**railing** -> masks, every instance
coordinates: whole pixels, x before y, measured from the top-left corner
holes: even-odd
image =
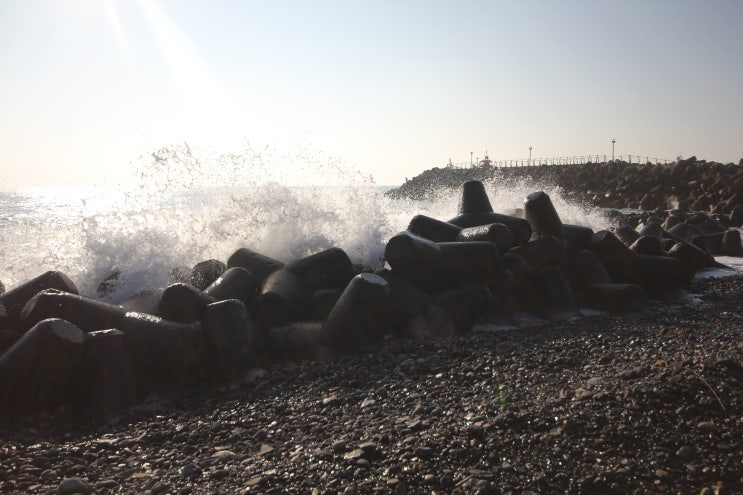
[[[567,165],[580,165],[590,163],[607,163],[607,155],[575,155],[577,156],[540,158],[504,160],[491,160],[489,166],[495,168],[527,167],[538,166]],[[643,164],[652,163],[656,164],[673,162],[674,160],[638,155],[619,155],[614,158],[614,162],[622,162],[630,164]],[[446,167],[459,169],[483,167],[483,161],[477,162],[463,162],[455,163],[449,162]]]

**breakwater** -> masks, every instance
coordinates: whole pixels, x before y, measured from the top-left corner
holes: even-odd
[[[98,285],[97,298],[82,296],[73,281],[60,271],[50,271],[0,294],[0,416],[12,417],[60,409],[98,414],[139,403],[160,386],[209,387],[226,382],[237,382],[251,369],[288,361],[317,360],[381,347],[388,338],[453,338],[466,332],[478,322],[511,322],[515,312],[529,313],[556,322],[578,316],[580,306],[616,313],[637,311],[651,300],[668,301],[681,296],[699,270],[718,266],[714,254],[741,255],[741,233],[709,218],[687,217],[680,213],[669,215],[664,223],[648,220],[642,228],[621,227],[612,232],[562,222],[549,196],[541,190],[526,196],[521,217],[494,212],[482,181],[464,182],[457,215],[446,222],[420,214],[411,219],[407,229],[390,238],[383,251],[388,267],[378,270],[355,266],[345,251],[335,246],[285,263],[243,246],[226,260],[210,259],[197,263],[189,272],[173,271],[173,280],[159,292],[144,290],[118,305],[104,300],[120,281],[121,272],[115,269]]]
[[[735,212],[735,225],[739,227],[743,212],[743,165],[730,163],[726,164],[690,158],[664,164],[635,164],[619,161],[596,163],[509,168],[476,167],[467,169],[449,168],[433,168],[422,173],[387,193],[392,198],[430,199],[443,190],[455,189],[468,180],[477,180],[485,182],[507,182],[528,179],[539,183],[555,185],[561,188],[567,197],[583,203],[605,208],[626,208],[647,210],[681,208],[729,216]]]

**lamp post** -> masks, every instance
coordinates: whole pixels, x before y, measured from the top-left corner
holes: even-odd
[[[616,140],[613,137],[612,142],[612,161],[614,161],[615,157],[614,153],[615,143]]]
[[[532,146],[530,146],[529,149],[529,165],[531,165],[532,151]]]
[[[470,166],[472,167],[473,165],[473,153],[471,150]]]

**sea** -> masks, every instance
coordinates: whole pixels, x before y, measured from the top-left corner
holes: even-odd
[[[378,185],[367,174],[314,160],[290,171],[252,165],[245,170],[231,162],[228,170],[187,166],[173,158],[158,162],[139,175],[137,181],[126,185],[104,184],[92,187],[62,186],[0,190],[0,280],[8,290],[48,270],[59,270],[72,279],[82,295],[96,298],[100,282],[115,271],[120,273],[117,284],[105,297],[112,302],[119,303],[143,291],[159,291],[171,283],[174,271],[188,269],[200,261],[214,259],[225,261],[238,248],[245,247],[285,262],[335,246],[344,249],[355,264],[371,269],[384,267],[384,246],[391,237],[406,228],[413,215],[422,214],[445,220],[456,216],[460,191],[433,191],[431,198],[424,201],[390,199],[383,194],[395,185]],[[563,222],[587,226],[597,231],[611,226],[605,211],[575,202],[553,185],[525,182],[509,183],[496,180],[485,185],[495,212],[515,213],[529,193],[541,189],[549,194]],[[738,259],[724,259],[739,271],[743,268]],[[711,272],[707,276],[726,275]]]

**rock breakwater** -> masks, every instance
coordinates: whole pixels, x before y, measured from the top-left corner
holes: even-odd
[[[318,360],[380,346],[388,338],[450,338],[460,336],[479,321],[510,322],[515,312],[526,312],[554,322],[578,315],[580,306],[615,312],[636,311],[653,300],[673,300],[683,293],[699,269],[718,266],[713,257],[718,251],[733,255],[742,254],[740,234],[708,216],[676,211],[661,224],[659,218],[648,218],[635,230],[625,223],[612,232],[562,223],[548,195],[540,190],[526,196],[522,217],[494,213],[481,181],[465,182],[458,214],[447,222],[419,215],[412,219],[407,230],[389,239],[384,254],[388,267],[374,273],[353,265],[344,250],[334,247],[285,264],[244,247],[226,260],[204,260],[158,294],[139,294],[120,306],[78,295],[75,284],[61,273],[48,272],[0,295],[0,333],[3,337],[0,359],[0,414],[13,417],[61,408],[98,413],[136,404],[162,384],[194,387],[239,381],[248,370],[287,361]],[[100,295],[117,282],[116,272],[101,282]]]
[[[576,165],[558,165],[512,168],[489,168],[477,167],[468,169],[446,168],[436,168],[426,171],[387,193],[392,198],[429,199],[442,189],[455,189],[468,180],[492,182],[530,179],[538,183],[558,185],[569,198],[599,207],[622,209],[626,208],[648,210],[678,208],[707,212],[726,217],[736,226],[743,224],[743,164],[709,162],[691,157],[668,164],[633,164],[617,161]]]

